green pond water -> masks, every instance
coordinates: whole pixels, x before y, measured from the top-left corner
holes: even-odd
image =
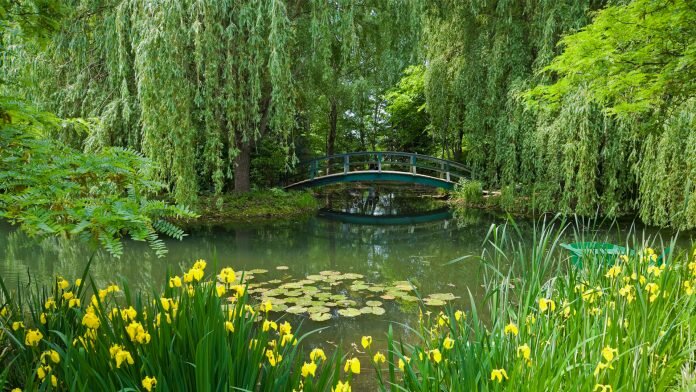
[[[483,294],[482,268],[475,258],[449,263],[463,255],[480,255],[484,239],[491,225],[504,223],[505,215],[477,210],[453,212],[432,198],[412,193],[404,197],[394,190],[369,187],[319,196],[328,206],[315,216],[298,219],[189,228],[187,237],[183,241],[165,240],[170,253],[159,259],[142,243],[126,242],[123,257],[116,259],[101,251],[96,252],[91,269],[92,276],[99,285],[126,280],[130,287],[150,291],[153,285],[162,286],[168,270],[178,275],[200,257],[208,261],[208,273],[228,265],[238,270],[256,270],[250,283],[271,282],[256,288],[256,296],[291,282],[298,287],[279,289],[276,297],[293,299],[283,305],[297,308],[297,299],[321,293],[320,298],[300,300],[303,308],[318,307],[328,320],[321,322],[312,321],[307,313],[296,315],[280,312],[275,315],[300,322],[304,331],[328,327],[312,335],[308,342],[330,348],[332,344],[341,344],[346,350],[363,335],[373,335],[377,347],[383,346],[388,325],[395,321],[395,333],[404,340],[413,341],[415,336],[407,327],[417,327],[418,305],[413,300],[414,291],[402,293],[405,281],[413,282],[423,298],[433,294],[461,297],[450,301],[455,307],[467,308],[469,291],[479,302]],[[8,286],[27,285],[29,281],[45,283],[57,275],[72,279],[79,277],[92,251],[83,244],[62,239],[33,240],[6,224],[0,224],[0,273]],[[379,310],[349,318],[341,314],[345,308],[365,309],[368,301],[380,301],[369,305]],[[621,239],[632,223],[627,222],[610,232],[610,236]],[[531,221],[518,218],[517,223],[522,231],[531,232]],[[659,234],[656,230],[637,227],[648,235]],[[680,244],[688,244],[690,235],[681,234]],[[662,231],[662,236],[667,240],[672,233]],[[442,307],[430,306],[431,311],[438,312]],[[294,298],[282,295],[292,291]],[[356,301],[342,305],[335,302]]]

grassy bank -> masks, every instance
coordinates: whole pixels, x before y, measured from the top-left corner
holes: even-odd
[[[288,218],[309,215],[317,211],[321,206],[310,191],[294,191],[288,192],[278,189],[269,189],[265,190],[257,190],[241,194],[226,194],[218,197],[208,196],[201,196],[195,208],[200,217],[189,222],[212,224],[234,221],[246,221],[266,219]]]
[[[485,278],[487,294],[482,301],[472,301],[468,311],[421,306],[419,323],[413,329],[417,344],[405,344],[387,328],[383,336],[365,337],[344,355],[341,351],[353,342],[340,342],[332,355],[301,344],[303,336],[298,326],[290,326],[282,313],[274,313],[271,304],[250,303],[240,276],[229,269],[214,271],[199,260],[190,269],[169,278],[165,287],[147,292],[133,292],[124,284],[95,287],[87,273],[78,280],[58,277],[53,285],[10,292],[3,284],[0,302],[0,390],[19,388],[26,390],[153,390],[230,390],[235,388],[263,391],[349,391],[356,377],[369,377],[376,390],[465,391],[477,390],[546,391],[691,390],[696,387],[696,249],[677,249],[656,239],[631,234],[625,240],[626,253],[600,259],[586,258],[576,266],[559,247],[562,238],[576,227],[557,222],[536,227],[533,233],[519,233],[513,224],[492,227],[478,258]],[[579,229],[572,235],[575,241],[597,241]],[[372,348],[377,341],[387,342],[387,350],[380,352]],[[534,235],[532,247],[520,240],[523,235]]]

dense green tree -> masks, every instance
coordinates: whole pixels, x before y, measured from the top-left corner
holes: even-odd
[[[390,127],[387,133],[385,143],[388,150],[401,151],[415,152],[427,155],[431,153],[434,145],[427,132],[430,121],[426,108],[425,89],[425,66],[411,66],[405,70],[404,75],[394,88],[390,89],[385,96],[387,102],[386,111],[389,115],[389,121]]]

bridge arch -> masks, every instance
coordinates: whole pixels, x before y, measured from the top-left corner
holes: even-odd
[[[390,182],[414,184],[451,190],[461,178],[471,179],[471,171],[465,166],[456,162],[419,154],[400,152],[355,152],[322,157],[302,162],[297,165],[295,175],[288,179],[285,189],[297,189],[321,186],[338,183],[357,182]]]

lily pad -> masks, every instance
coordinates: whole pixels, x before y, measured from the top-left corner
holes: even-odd
[[[325,276],[319,275],[309,275],[305,278],[312,281],[321,281],[325,280]]]
[[[457,298],[454,294],[450,293],[437,293],[427,296],[430,298],[446,301],[455,300],[453,299]]]
[[[254,269],[247,271],[247,273],[256,274],[263,274],[268,272],[268,270],[264,269]]]
[[[331,314],[329,313],[313,313],[311,314],[310,315],[310,319],[317,322],[321,322],[326,321],[332,318]]]
[[[381,307],[377,306],[367,306],[360,309],[361,313],[366,314],[382,315],[385,313],[385,309]]]
[[[389,294],[385,294],[379,297],[385,300],[394,300],[396,297],[393,295]]]
[[[288,266],[280,265],[282,266],[278,266],[277,265],[276,270],[288,270],[289,268]]]
[[[302,306],[294,306],[287,308],[285,311],[292,314],[301,314],[307,312],[307,308]]]
[[[370,307],[378,307],[382,305],[382,303],[381,301],[377,301],[369,300],[371,301],[366,301],[366,305]]]
[[[430,306],[443,306],[447,303],[444,301],[439,299],[431,298],[425,298],[423,301],[424,304]]]
[[[361,314],[361,311],[357,309],[353,308],[348,308],[344,309],[340,309],[338,310],[338,314],[345,317],[355,317]]]
[[[320,275],[325,276],[334,276],[341,275],[341,272],[328,270],[327,271],[323,271],[319,272]]]
[[[310,315],[314,313],[326,313],[330,311],[330,308],[323,306],[312,306],[307,309],[308,313],[310,313]]]

